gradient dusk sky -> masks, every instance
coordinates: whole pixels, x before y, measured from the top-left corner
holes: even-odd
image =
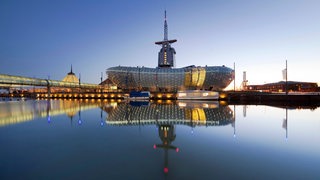
[[[163,40],[163,30],[164,10],[167,10],[169,33],[169,39],[179,40],[172,45],[176,51],[176,60],[177,68],[190,65],[209,66],[224,65],[231,68],[236,64],[236,83],[238,87],[242,80],[242,72],[246,71],[249,84],[258,84],[282,81],[282,71],[285,67],[285,61],[288,60],[288,80],[315,82],[320,82],[320,0],[280,0],[274,1],[244,0],[133,0],[51,0],[0,0],[0,61],[0,74],[5,74],[32,77],[60,80],[69,72],[72,63],[74,73],[78,76],[81,72],[81,81],[89,83],[99,83],[101,74],[106,78],[105,69],[114,66],[136,66],[157,67],[157,55],[160,48],[153,42]]]

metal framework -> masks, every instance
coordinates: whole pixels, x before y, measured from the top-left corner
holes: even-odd
[[[76,83],[66,82],[62,81],[45,79],[35,78],[26,77],[20,76],[16,76],[10,75],[0,74],[0,85],[17,85],[36,86],[52,87],[71,88],[79,88],[96,89],[100,87],[100,86],[96,84],[80,83]]]

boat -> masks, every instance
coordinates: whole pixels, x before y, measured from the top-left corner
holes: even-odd
[[[150,92],[148,91],[132,91],[128,94],[130,95],[126,97],[127,99],[132,100],[149,100],[150,96]]]
[[[213,100],[218,100],[219,98],[219,93],[214,91],[195,90],[186,90],[184,91],[178,91],[177,94],[177,99],[180,100]]]

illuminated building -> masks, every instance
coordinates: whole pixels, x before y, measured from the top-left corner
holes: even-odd
[[[71,71],[64,77],[62,81],[65,82],[75,83],[79,83],[79,80],[73,72],[72,69],[72,65],[71,67]]]
[[[306,82],[289,81],[288,80],[287,85],[285,81],[280,81],[280,82],[264,84],[262,85],[247,85],[247,90],[255,91],[272,92],[286,92],[286,85],[287,87],[289,92],[315,92],[319,91],[319,88],[317,84],[318,83]]]
[[[170,45],[178,40],[168,40],[168,27],[166,17],[166,13],[165,11],[164,30],[164,40],[154,43],[163,46],[158,54],[158,68],[138,67],[134,67],[120,66],[108,68],[107,71],[108,78],[120,88],[128,90],[146,90],[154,92],[160,91],[165,92],[175,92],[181,90],[222,90],[228,86],[234,78],[234,70],[224,66],[208,66],[202,67],[193,65],[181,68],[174,68],[175,64],[175,57],[176,51]]]

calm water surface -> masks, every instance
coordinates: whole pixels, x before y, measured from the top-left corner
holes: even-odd
[[[212,102],[170,102],[152,103],[92,101],[50,100],[26,100],[28,101],[0,102],[0,179],[320,179],[320,110],[316,107],[280,107],[245,105],[228,105],[224,103]]]

